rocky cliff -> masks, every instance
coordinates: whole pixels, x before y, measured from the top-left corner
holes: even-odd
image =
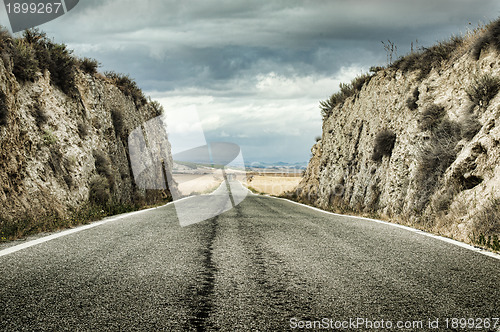
[[[52,43],[41,33],[27,33],[23,39],[12,39],[4,31],[0,45],[2,52],[0,63],[0,220],[3,238],[19,236],[27,232],[58,227],[57,223],[86,222],[77,218],[86,219],[137,208],[149,204],[165,201],[171,198],[168,186],[163,190],[146,190],[136,186],[131,166],[127,137],[130,132],[148,120],[161,115],[163,109],[157,103],[146,100],[141,92],[127,76],[109,73],[105,76],[95,70],[96,63],[88,59],[80,60],[70,54],[64,46]],[[170,168],[172,163],[170,158],[164,162]]]
[[[372,68],[373,74],[356,78],[351,84],[342,84],[340,91],[321,104],[324,118],[322,138],[312,148],[312,158],[295,195],[299,199],[326,209],[344,212],[348,211],[375,215],[390,220],[410,225],[464,241],[476,243],[500,250],[497,237],[500,233],[500,97],[497,93],[500,87],[500,21],[460,38],[455,38],[408,55],[385,68]]]

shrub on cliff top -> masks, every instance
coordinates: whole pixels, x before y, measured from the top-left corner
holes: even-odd
[[[147,101],[140,88],[138,87],[136,82],[127,75],[119,74],[113,71],[105,72],[105,76],[113,82],[126,96],[131,97],[136,105],[139,106],[146,105]]]
[[[75,84],[75,65],[76,63],[71,50],[68,50],[64,44],[57,44],[48,39],[45,34],[37,29],[30,29],[23,32],[23,38],[15,39],[11,52],[14,65],[13,72],[17,79],[22,82],[35,80],[37,72],[46,70],[50,71],[52,83],[60,88],[65,93],[73,97],[78,96]]]
[[[80,68],[80,69],[89,74],[93,75],[97,73],[97,70],[100,65],[100,63],[95,59],[93,59],[85,57],[86,58],[80,59],[78,64]]]
[[[420,70],[419,79],[424,79],[430,72],[434,68],[439,66],[441,62],[450,59],[453,53],[464,41],[464,37],[453,36],[447,41],[438,42],[437,44],[427,48],[422,48],[419,50],[402,57],[395,61],[390,67],[406,72]]]
[[[494,49],[498,52],[500,52],[500,19],[488,25],[486,30],[480,38],[476,40],[476,41],[472,46],[472,55],[477,61],[480,57],[481,53],[485,48],[490,47]]]
[[[323,119],[327,118],[331,115],[333,108],[340,104],[343,104],[346,99],[354,95],[361,90],[364,85],[369,83],[373,75],[368,74],[364,74],[358,76],[352,80],[350,84],[341,83],[339,84],[340,91],[331,95],[330,98],[324,101],[320,101],[320,106],[321,112]]]
[[[444,107],[433,104],[425,109],[421,114],[419,121],[419,125],[420,129],[425,131],[427,130],[431,130],[437,127],[437,126],[441,121],[445,114],[445,110]]]
[[[39,70],[38,65],[38,61],[35,56],[35,52],[32,46],[28,43],[21,39],[16,39],[14,42],[12,52],[13,67],[12,71],[18,81],[23,82],[30,81],[34,82],[36,78],[36,74]]]

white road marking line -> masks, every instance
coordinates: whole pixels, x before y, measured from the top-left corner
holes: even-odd
[[[86,225],[78,226],[74,228],[65,230],[54,234],[43,237],[14,246],[1,250],[0,251],[0,257],[11,254],[18,251],[46,242],[65,236],[85,230],[93,228],[107,223],[139,214],[159,208],[172,204],[174,202],[170,202],[162,206],[147,209],[128,213],[106,219],[99,221],[94,222]]]
[[[336,216],[358,219],[362,219],[404,229],[416,233],[450,243],[472,251],[477,252],[490,257],[495,258],[500,260],[500,255],[483,249],[479,248],[451,239],[433,234],[407,226],[370,218],[339,214],[327,211],[311,206],[286,199],[267,195],[263,195],[272,198],[282,200],[314,210],[323,213]],[[0,257],[46,242],[68,235],[108,223],[109,222],[121,219],[148,211],[167,206],[174,203],[174,201],[161,206],[129,213],[96,222],[86,225],[81,226],[44,237],[21,244],[0,250]],[[243,186],[247,189],[250,194],[256,196],[263,196],[252,193],[247,187]],[[192,196],[188,196],[178,200],[177,201],[188,199]]]
[[[417,229],[411,227],[398,224],[375,219],[370,218],[339,214],[327,211],[311,206],[283,198],[267,195],[263,195],[265,196],[286,201],[295,204],[306,207],[313,210],[327,214],[342,217],[346,217],[356,219],[361,219],[365,220],[379,223],[394,227],[396,227],[422,235],[426,236],[452,244],[490,257],[495,258],[500,260],[500,255],[484,249],[480,248],[455,240],[441,236],[430,233]],[[260,196],[255,194],[253,195]]]
[[[65,236],[85,230],[99,226],[110,222],[129,217],[131,216],[167,206],[174,203],[191,198],[192,196],[189,196],[173,201],[161,206],[138,211],[131,212],[99,221],[94,222],[86,225],[79,226],[37,239],[7,248],[0,251],[0,257],[11,254],[18,251],[43,243]],[[211,195],[222,186],[223,182],[215,191],[211,193],[205,195]]]

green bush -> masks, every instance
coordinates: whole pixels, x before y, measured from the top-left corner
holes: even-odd
[[[500,89],[500,79],[492,76],[488,74],[485,74],[475,79],[471,86],[466,90],[467,95],[474,105],[481,107],[487,107],[491,99],[495,97]]]
[[[420,129],[424,131],[429,130],[435,129],[445,115],[445,111],[444,107],[433,104],[425,109],[420,115],[419,124]]]
[[[360,91],[364,85],[369,83],[373,76],[374,75],[367,74],[363,74],[354,78],[351,83],[352,87],[354,91]]]
[[[374,148],[372,156],[372,160],[377,161],[377,162],[382,160],[383,156],[392,156],[392,151],[394,147],[396,139],[396,134],[389,130],[383,130],[377,134],[375,139]]]
[[[483,34],[472,46],[472,56],[477,60],[480,58],[482,50],[488,47],[492,47],[494,49],[498,52],[500,52],[500,19],[488,25],[486,30]]]
[[[54,84],[61,88],[64,93],[72,97],[78,97],[78,91],[76,87],[75,74],[75,59],[71,56],[72,51],[68,50],[64,44],[55,44],[49,43],[48,47],[50,55],[50,62],[49,69],[51,73],[51,79]]]
[[[60,88],[63,92],[72,97],[78,97],[79,93],[76,87],[75,78],[75,71],[76,61],[72,55],[72,51],[67,49],[66,45],[54,43],[47,38],[45,33],[41,32],[37,29],[30,29],[24,31],[22,38],[18,38],[14,40],[12,48],[10,51],[14,65],[12,70],[17,79],[21,82],[30,81],[34,82],[38,72],[48,70],[50,71],[52,83]]]
[[[44,129],[44,135],[43,133],[42,138],[44,142],[44,144],[49,146],[54,144],[57,142],[57,138],[51,130],[46,129],[45,131]]]

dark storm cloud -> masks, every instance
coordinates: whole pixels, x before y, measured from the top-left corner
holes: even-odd
[[[380,41],[389,39],[399,45],[400,53],[404,53],[415,39],[426,46],[455,32],[463,31],[467,23],[494,18],[499,14],[499,7],[496,1],[462,1],[453,0],[395,1],[360,0],[352,1],[201,1],[98,1],[90,0],[79,4],[78,12],[63,19],[63,24],[72,24],[74,28],[54,32],[79,51],[85,52],[85,46],[92,45],[96,47],[105,67],[116,67],[120,70],[130,67],[144,67],[135,75],[139,80],[158,79],[150,74],[167,75],[172,81],[188,84],[197,79],[199,84],[207,84],[207,80],[231,79],[241,75],[269,71],[292,71],[296,74],[312,73],[333,74],[342,66],[351,63],[367,63],[385,59],[383,48]],[[142,62],[137,64],[130,60],[131,57]]]
[[[260,156],[255,155],[251,159],[307,159],[313,137],[320,133],[321,125],[317,104],[337,89],[339,81],[347,81],[374,65],[386,65],[386,53],[381,42],[390,40],[397,45],[399,56],[410,50],[410,44],[418,39],[420,46],[429,46],[435,42],[475,27],[477,23],[496,19],[500,14],[500,2],[496,0],[467,1],[463,0],[410,0],[264,1],[240,1],[84,0],[71,13],[41,27],[56,40],[67,43],[78,55],[98,58],[103,65],[103,70],[113,70],[130,74],[142,88],[156,96],[171,107],[179,107],[200,100],[199,111],[207,127],[207,137],[232,139],[245,145],[253,155],[259,146],[265,147]],[[242,124],[242,112],[258,115]],[[292,141],[298,149],[289,149]],[[275,124],[280,121],[285,122],[282,127]],[[291,134],[290,126],[298,130]],[[296,154],[291,158],[290,150]]]

